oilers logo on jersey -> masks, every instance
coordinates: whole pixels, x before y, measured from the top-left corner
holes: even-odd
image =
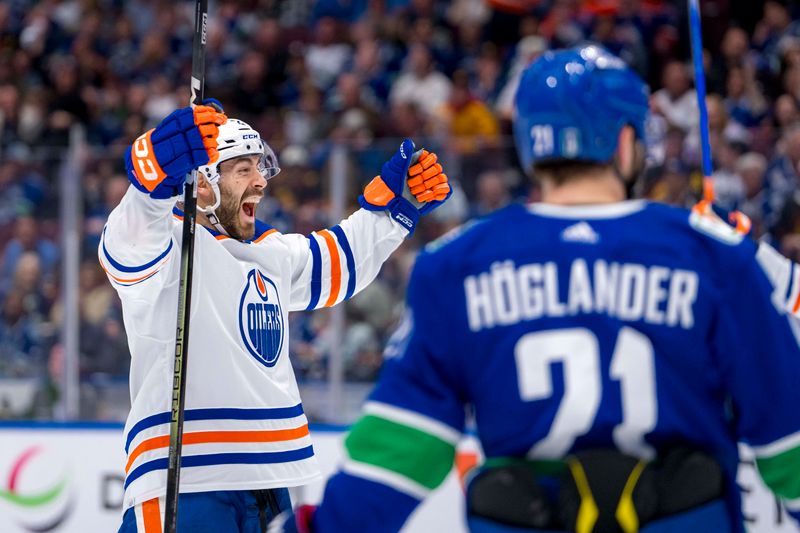
[[[280,354],[283,340],[283,323],[281,307],[277,289],[274,283],[257,269],[253,269],[248,273],[247,281],[241,296],[239,308],[239,327],[242,339],[250,354],[254,356],[258,361],[268,367],[274,366]]]

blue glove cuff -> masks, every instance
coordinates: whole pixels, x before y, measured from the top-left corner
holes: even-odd
[[[409,231],[409,237],[413,234],[420,217],[420,212],[409,201],[402,197],[396,197],[389,202],[386,206],[381,207],[368,203],[363,194],[358,197],[359,205],[363,208],[370,211],[382,211],[387,210],[395,221],[404,227]]]

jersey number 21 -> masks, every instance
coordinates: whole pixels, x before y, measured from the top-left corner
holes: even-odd
[[[594,333],[587,328],[569,328],[525,334],[515,345],[515,358],[517,367],[519,392],[523,401],[542,400],[553,395],[553,386],[550,365],[556,362],[563,363],[564,394],[548,434],[527,452],[530,458],[563,458],[571,448],[576,438],[588,432],[592,427],[602,396],[599,343]],[[643,458],[654,457],[654,449],[644,441],[644,435],[655,428],[657,415],[653,345],[645,335],[629,327],[623,327],[619,333],[610,364],[610,377],[620,382],[622,399],[622,423],[614,428],[613,440],[620,451]]]

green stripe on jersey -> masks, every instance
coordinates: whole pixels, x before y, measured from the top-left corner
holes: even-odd
[[[345,442],[345,446],[351,459],[358,462],[365,463],[396,473],[412,480],[430,490],[439,486],[448,475],[453,465],[455,454],[455,446],[429,433],[373,415],[365,415],[353,427]]]
[[[800,498],[800,476],[797,475],[800,470],[800,447],[795,447],[770,457],[762,458],[756,458],[757,467],[762,478],[768,487],[777,495],[789,500]]]

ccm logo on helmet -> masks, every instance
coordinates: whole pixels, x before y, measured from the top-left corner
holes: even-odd
[[[243,134],[242,137],[242,139],[252,139],[260,137],[256,134]]]
[[[249,353],[258,361],[267,367],[271,367],[275,365],[281,352],[284,328],[283,316],[276,285],[256,268],[248,273],[247,280],[240,299],[239,310],[239,327],[242,340]]]

